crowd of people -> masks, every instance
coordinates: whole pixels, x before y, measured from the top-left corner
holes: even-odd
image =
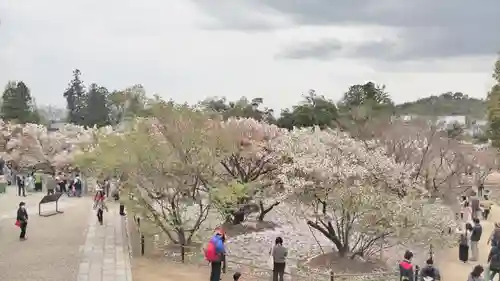
[[[18,196],[26,197],[26,190],[32,183],[34,192],[41,192],[44,186],[47,191],[47,195],[58,193],[66,194],[69,197],[81,197],[83,193],[83,184],[79,174],[77,172],[73,177],[69,177],[60,171],[56,176],[53,174],[43,174],[38,171],[34,170],[26,175],[17,174],[15,178],[11,178],[9,184],[17,185],[18,192]],[[109,197],[119,202],[119,188],[111,189],[111,182],[109,178],[98,182],[95,189],[96,193],[93,198],[93,208],[96,212],[98,223],[103,226],[104,218],[104,211],[109,211],[106,202]],[[25,202],[20,201],[17,212],[15,225],[20,228],[20,234],[19,239],[22,241],[26,240],[26,232],[28,224],[28,214]],[[121,216],[125,216],[124,205],[120,202],[119,212]]]
[[[41,192],[45,188],[48,195],[58,192],[66,194],[71,197],[81,197],[83,193],[83,184],[79,174],[68,175],[62,172],[56,173],[43,173],[37,170],[34,170],[26,174],[18,174],[7,184],[12,184],[17,186],[18,196],[26,197],[26,191]]]
[[[478,192],[471,192],[469,196],[463,196],[459,199],[461,207],[460,214],[457,214],[457,218],[460,224],[456,234],[459,234],[458,249],[458,258],[461,262],[466,263],[470,261],[474,262],[478,261],[480,255],[485,253],[480,253],[479,248],[479,243],[484,236],[481,220],[488,220],[493,202],[490,201],[487,194],[484,194],[484,187],[479,185]],[[492,280],[498,273],[500,281],[500,223],[496,222],[492,233],[488,236],[487,244],[491,246],[487,258],[487,266],[479,265],[475,265],[468,277],[468,281],[475,281]],[[416,281],[419,279],[423,281],[441,280],[441,275],[438,269],[434,265],[432,257],[428,259],[425,266],[419,272],[418,268],[414,268],[411,262],[413,257],[413,252],[407,251],[404,256],[404,260],[399,264],[400,278],[401,281]]]

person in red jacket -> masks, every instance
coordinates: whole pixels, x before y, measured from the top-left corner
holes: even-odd
[[[404,260],[399,264],[400,276],[400,281],[414,281],[414,270],[411,261],[413,257],[413,253],[412,252],[407,250],[404,255]]]

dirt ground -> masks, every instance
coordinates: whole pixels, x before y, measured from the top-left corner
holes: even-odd
[[[185,264],[171,263],[164,260],[152,259],[141,257],[137,258],[133,258],[132,265],[133,281],[182,281],[205,280],[209,280],[209,269],[208,265],[203,267]],[[232,276],[229,273],[223,276],[223,281],[228,281],[232,280]],[[249,280],[247,277],[245,280]]]

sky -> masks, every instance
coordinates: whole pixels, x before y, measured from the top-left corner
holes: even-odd
[[[500,0],[466,0],[414,1],[392,0],[172,0],[165,1],[97,0],[74,1],[62,0],[1,0],[0,5],[0,84],[6,84],[8,80],[22,80],[30,87],[38,105],[64,106],[63,93],[75,68],[81,69],[85,84],[97,83],[111,90],[125,88],[134,84],[143,84],[149,94],[158,94],[166,99],[192,103],[214,96],[226,96],[230,101],[242,97],[262,97],[266,105],[275,109],[290,107],[311,89],[333,100],[340,99],[349,86],[370,81],[384,85],[396,102],[408,101],[434,94],[459,91],[474,97],[484,98],[492,84],[491,73],[500,48],[499,26]]]

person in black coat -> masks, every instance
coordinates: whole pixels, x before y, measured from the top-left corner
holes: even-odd
[[[26,231],[28,223],[28,215],[27,211],[25,207],[25,203],[24,202],[20,202],[19,205],[19,207],[17,211],[17,221],[19,222],[19,226],[21,230],[20,237],[19,237],[21,241],[26,240]]]

